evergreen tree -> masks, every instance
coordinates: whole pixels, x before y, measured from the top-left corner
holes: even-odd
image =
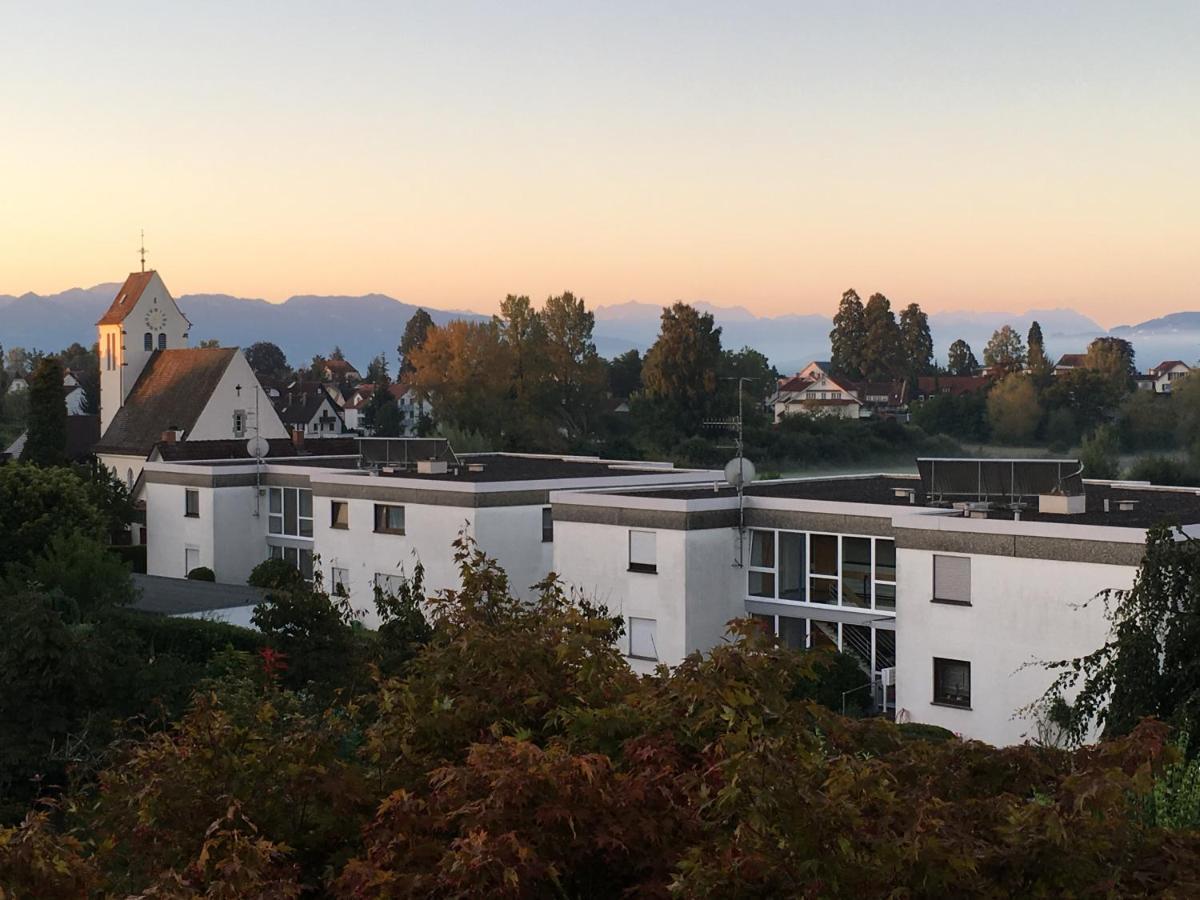
[[[642,388],[642,375],[643,359],[637,349],[632,349],[616,357],[610,362],[608,370],[609,391],[612,396],[625,399],[630,397]]]
[[[951,375],[971,375],[979,368],[979,364],[969,344],[964,339],[957,339],[950,345],[948,353],[948,369]]]
[[[899,326],[893,313],[888,298],[877,292],[870,297],[864,309],[865,337],[863,342],[861,360],[861,373],[863,378],[869,381],[884,381],[893,379],[903,374],[904,364],[902,344]]]
[[[63,369],[57,358],[47,357],[40,361],[30,381],[28,427],[27,438],[20,459],[44,466],[64,465],[67,461],[66,452],[66,424],[67,414],[63,380],[64,376]]]
[[[412,354],[424,344],[430,331],[437,328],[431,317],[423,308],[417,308],[406,324],[405,329],[397,349],[400,362],[398,377],[402,379],[407,374],[412,372],[414,368],[411,361]]]
[[[1052,373],[1052,366],[1045,353],[1043,336],[1041,328],[1037,321],[1033,321],[1030,327],[1027,338],[1027,365],[1030,374],[1040,386],[1044,387]]]
[[[905,366],[905,377],[912,378],[931,373],[933,369],[933,342],[929,327],[928,318],[917,303],[911,303],[900,312],[899,326]]]
[[[852,287],[844,293],[833,321],[833,328],[830,333],[831,353],[831,365],[835,373],[854,380],[863,377],[862,359],[866,336],[865,310],[859,296]]]

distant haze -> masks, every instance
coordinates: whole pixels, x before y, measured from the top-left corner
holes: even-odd
[[[336,344],[363,372],[371,356],[385,352],[394,370],[397,346],[408,318],[422,305],[440,325],[455,318],[482,319],[480,314],[396,300],[381,294],[357,296],[295,296],[279,304],[216,293],[179,296],[180,307],[192,322],[191,343],[215,337],[224,346],[246,346],[261,339],[278,343],[294,366],[306,362],[316,353],[327,354]],[[97,339],[94,324],[114,298],[119,285],[112,283],[52,295],[0,296],[0,344],[57,351],[75,341],[89,345]],[[735,350],[747,345],[764,353],[781,372],[792,372],[810,360],[828,358],[832,308],[826,315],[757,316],[743,308],[725,308],[699,300],[693,305],[712,314],[722,329],[723,346]],[[1025,335],[1032,320],[1039,320],[1050,355],[1083,351],[1091,339],[1107,332],[1093,320],[1067,308],[1020,312],[942,312],[929,316],[937,355],[943,362],[949,344],[958,337],[969,341],[979,358],[992,331],[1008,323]],[[1200,312],[1190,312],[1120,328],[1111,332],[1133,340],[1139,366],[1145,368],[1170,357],[1194,363],[1200,354]],[[652,303],[632,302],[596,307],[595,342],[600,353],[609,358],[634,347],[643,351],[656,339],[662,307]]]

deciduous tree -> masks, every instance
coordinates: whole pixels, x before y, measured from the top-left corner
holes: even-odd
[[[994,332],[984,350],[984,364],[1007,374],[1022,371],[1026,360],[1026,349],[1020,336],[1010,325],[1005,325]]]
[[[979,364],[969,344],[964,339],[957,339],[949,346],[948,357],[948,369],[950,374],[958,376],[971,375],[979,368]]]
[[[659,336],[646,355],[643,367],[644,393],[648,398],[661,404],[666,415],[688,434],[695,434],[711,408],[715,398],[721,350],[721,328],[715,325],[712,314],[700,312],[688,304],[678,302],[663,311]]]
[[[418,308],[409,319],[405,326],[404,332],[397,348],[400,364],[399,377],[412,373],[413,369],[410,358],[414,352],[423,346],[430,331],[436,328],[431,316],[422,308]]]
[[[1015,444],[1027,443],[1032,439],[1042,415],[1042,410],[1034,383],[1028,378],[1018,372],[1005,377],[990,390],[987,401],[988,418],[992,434],[1000,443]]]

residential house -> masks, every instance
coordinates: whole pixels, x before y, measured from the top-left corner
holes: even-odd
[[[1163,394],[1171,393],[1173,385],[1190,374],[1192,370],[1190,366],[1180,360],[1167,360],[1152,368],[1143,376],[1138,376],[1138,389],[1150,390],[1156,393]]]
[[[1074,369],[1083,368],[1086,366],[1086,353],[1073,353],[1069,354],[1063,354],[1053,368],[1053,375],[1059,375],[1064,374]]]
[[[816,377],[810,378],[800,374],[781,380],[777,391],[771,402],[774,414],[774,420],[777,424],[784,416],[795,414],[822,415],[853,419],[859,418],[863,410],[863,404],[852,386],[852,382],[839,382],[830,376],[813,373]]]
[[[279,419],[289,431],[299,431],[307,436],[335,436],[346,431],[341,405],[334,398],[341,399],[341,393],[332,385],[316,382],[293,382],[283,396],[276,401]]]
[[[994,381],[993,377],[989,375],[940,375],[920,376],[915,380],[915,388],[909,400],[922,401],[934,396],[944,394],[958,396],[981,393],[987,390]]]

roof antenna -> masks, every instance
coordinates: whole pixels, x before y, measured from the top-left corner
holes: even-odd
[[[144,244],[144,229],[141,229],[141,236],[140,257],[141,261],[141,272],[145,273],[145,264],[146,252]]]

